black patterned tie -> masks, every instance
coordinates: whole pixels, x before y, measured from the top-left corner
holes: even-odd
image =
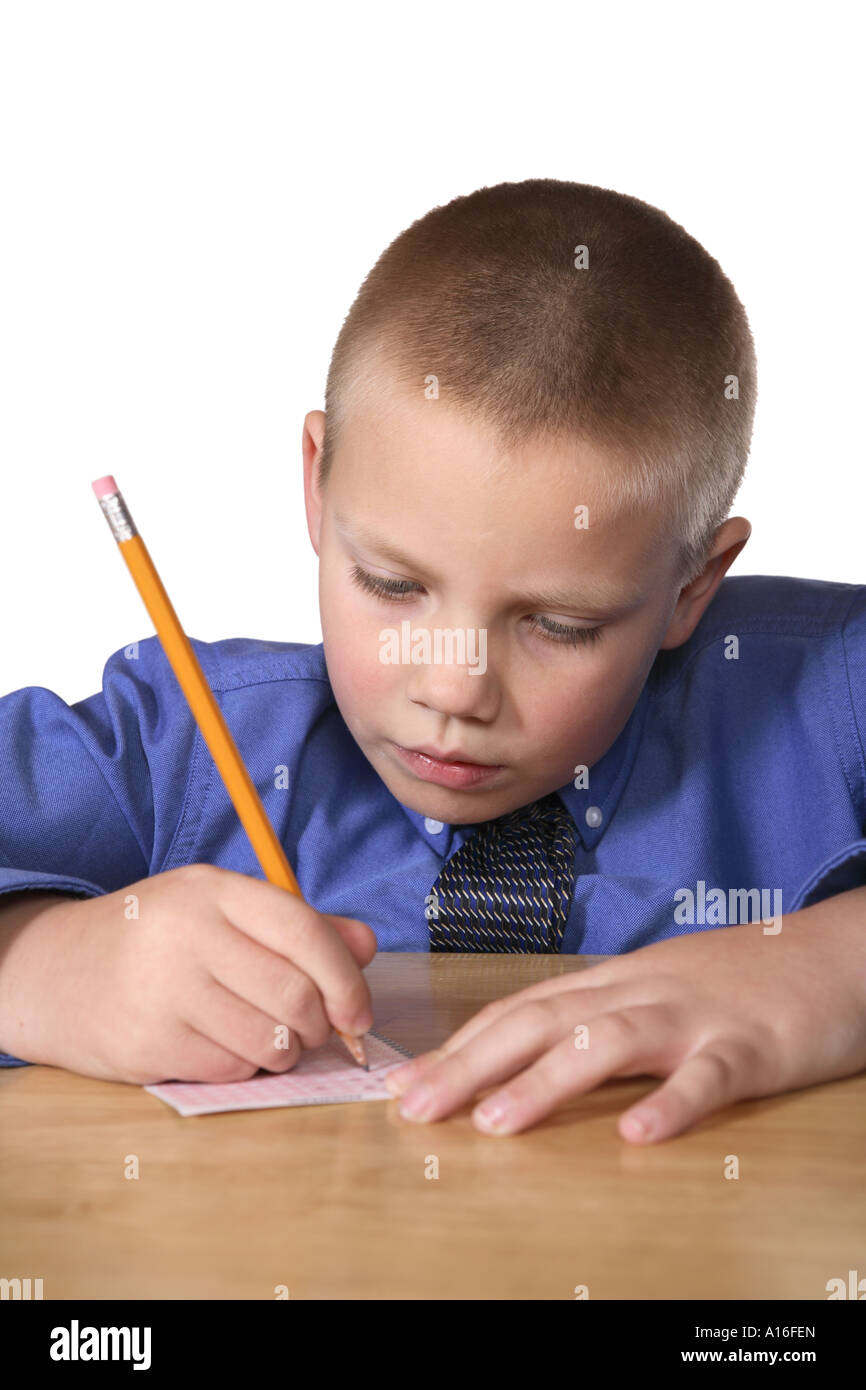
[[[558,953],[573,897],[577,835],[573,820],[556,792],[480,826],[446,862],[426,901],[431,952]]]

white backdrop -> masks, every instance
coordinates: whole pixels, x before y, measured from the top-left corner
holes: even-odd
[[[304,521],[300,443],[304,413],[321,407],[329,355],[342,320],[366,272],[393,236],[431,207],[486,184],[539,176],[614,187],[663,208],[717,257],[746,305],[758,349],[759,401],[749,471],[733,509],[753,521],[753,537],[731,570],[866,582],[862,429],[864,277],[859,9],[854,3],[794,4],[555,4],[389,3],[300,5],[259,0],[0,0],[0,691],[44,684],[72,702],[97,691],[108,654],[154,631],[89,487],[92,478],[114,473],[188,633],[204,640],[241,636],[319,642],[316,564]]]

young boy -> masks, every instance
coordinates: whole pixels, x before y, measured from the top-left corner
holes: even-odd
[[[0,701],[0,1037],[8,1065],[30,1060],[139,1084],[170,1078],[221,1081],[287,1069],[337,1027],[357,1034],[373,1024],[362,967],[379,950],[578,951],[611,959],[519,992],[483,1010],[438,1050],[393,1073],[408,1117],[437,1120],[496,1086],[472,1114],[487,1132],[515,1133],[610,1077],[649,1074],[665,1082],[618,1122],[631,1142],[669,1138],[723,1105],[853,1074],[866,1064],[866,586],[766,577],[723,578],[751,534],[747,520],[727,516],[747,458],[756,394],[754,351],[744,309],[716,261],[660,210],[608,190],[545,179],[486,188],[431,211],[394,240],[368,276],[338,336],[322,411],[307,414],[302,444],[307,521],[320,566],[321,646],[233,639],[194,645],[310,905],[266,883],[155,637],[111,656],[100,694],[70,707],[41,687],[16,691]],[[278,1025],[291,1028],[292,1047],[275,1048]]]

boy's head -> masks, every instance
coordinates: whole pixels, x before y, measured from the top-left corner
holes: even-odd
[[[490,819],[565,785],[577,764],[593,765],[614,741],[633,708],[658,650],[687,640],[751,529],[743,518],[726,518],[748,456],[756,391],[755,355],[745,312],[717,262],[661,210],[609,190],[548,179],[482,189],[431,211],[396,238],[369,273],[338,337],[327,382],[326,411],[308,414],[304,434],[305,486],[310,535],[320,560],[320,605],[326,662],[338,705],[357,743],[398,800],[439,821],[465,824]],[[499,767],[474,784],[401,748]],[[380,635],[407,622],[421,660],[403,662]],[[468,640],[462,664],[446,635],[447,630]]]

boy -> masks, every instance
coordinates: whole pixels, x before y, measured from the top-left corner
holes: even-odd
[[[308,529],[320,563],[321,646],[231,640],[194,645],[311,906],[265,882],[155,637],[109,658],[101,694],[70,708],[45,689],[18,690],[0,701],[0,925],[0,1046],[22,1059],[143,1084],[171,1077],[219,1082],[287,1068],[335,1027],[359,1033],[373,1024],[362,969],[377,949],[607,953],[605,963],[528,988],[483,1010],[438,1050],[391,1073],[407,1118],[438,1119],[495,1086],[472,1115],[486,1132],[515,1133],[611,1076],[651,1074],[666,1081],[618,1122],[631,1142],[669,1138],[724,1104],[853,1074],[866,1066],[866,586],[765,577],[722,579],[751,534],[747,520],[727,515],[747,458],[756,393],[754,350],[744,310],[715,260],[662,212],[612,191],[546,179],[484,189],[434,210],[400,235],[371,270],[339,335],[327,381],[326,411],[307,414],[302,444]],[[278,1025],[290,1026],[292,1047],[275,1050]]]

